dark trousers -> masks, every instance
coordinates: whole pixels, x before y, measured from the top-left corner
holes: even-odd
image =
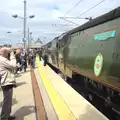
[[[21,71],[21,67],[16,67],[15,73],[17,74],[18,71]]]
[[[31,59],[31,66],[34,70],[35,66],[35,58]]]
[[[25,73],[26,71],[26,66],[27,68],[26,64],[28,64],[26,62],[22,62],[21,66],[22,70],[23,68]]]
[[[48,62],[47,61],[45,58],[44,62],[44,66],[46,66]]]
[[[13,87],[11,86],[4,86],[6,87],[2,87],[3,95],[3,102],[2,109],[1,113],[0,120],[7,120],[10,115],[12,106],[12,99],[13,91]]]
[[[39,55],[39,59],[41,62],[42,55]]]
[[[45,54],[43,60],[44,58],[44,66],[46,66],[48,62],[48,56],[46,55]]]

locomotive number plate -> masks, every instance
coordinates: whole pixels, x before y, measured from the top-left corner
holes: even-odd
[[[103,64],[103,57],[101,53],[99,53],[96,58],[95,60],[94,67],[94,72],[95,76],[98,76],[96,77],[100,76],[102,70]]]

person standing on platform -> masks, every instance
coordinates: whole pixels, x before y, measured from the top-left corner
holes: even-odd
[[[48,63],[48,55],[46,50],[45,49],[43,57],[44,61],[44,65],[45,67]]]
[[[28,65],[31,65],[32,55],[32,49],[29,49],[28,56]]]
[[[31,64],[32,68],[34,69],[35,67],[36,55],[36,51],[34,50],[30,51],[32,52],[31,55],[32,53],[32,57]]]
[[[42,55],[42,50],[41,48],[38,52],[39,58],[40,62],[41,61]]]
[[[17,67],[16,70],[16,75],[19,70],[20,73],[21,69],[21,61],[20,57],[21,51],[20,49],[17,49],[15,54]]]
[[[15,117],[10,115],[12,106],[12,100],[13,88],[15,85],[15,78],[14,71],[16,66],[14,53],[10,51],[10,49],[6,47],[4,47],[0,49],[0,75],[1,73],[0,85],[2,89],[3,93],[3,102],[0,118],[0,120],[11,120],[15,119]]]
[[[25,51],[22,51],[20,58],[21,58],[21,66],[23,70],[24,68],[24,72],[26,72],[26,66],[27,68],[26,63],[27,65],[26,60],[26,55]]]

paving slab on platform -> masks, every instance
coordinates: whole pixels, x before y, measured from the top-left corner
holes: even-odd
[[[54,108],[59,120],[76,120],[75,116],[73,114],[64,101],[61,97],[59,93],[57,92],[55,88],[52,84],[50,80],[49,81],[47,71],[44,70],[44,66],[41,65],[39,59],[37,59],[37,67],[38,67],[41,78],[42,81],[49,96],[51,102]],[[51,76],[54,74],[50,74]]]
[[[27,72],[23,73],[20,73],[19,76],[16,77],[16,79],[18,87],[16,88],[14,88],[13,93],[13,101],[12,114],[16,116],[17,117],[16,120],[36,120],[35,106],[34,101],[33,93],[32,89],[31,78],[30,71],[28,68]],[[0,110],[1,108],[3,95],[2,97],[2,91],[0,91]]]
[[[34,70],[38,84],[41,94],[44,106],[47,116],[47,119],[50,120],[58,120],[58,118],[54,109],[48,95],[44,86],[41,79],[40,74],[38,70],[38,68],[37,68]]]

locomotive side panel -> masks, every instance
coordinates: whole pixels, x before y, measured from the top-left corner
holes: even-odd
[[[67,48],[70,42],[69,38],[68,40],[69,36],[70,35],[65,35],[59,42],[60,48],[58,53],[59,55],[59,68],[62,73],[64,73],[64,75],[66,75],[71,78],[72,78],[72,70],[67,67],[66,64],[67,61],[66,60],[68,56],[68,48]]]
[[[77,69],[83,73],[84,73],[84,75],[88,77],[87,73],[90,76],[94,76],[92,77],[96,78],[95,73],[96,72],[94,69],[95,59],[99,53],[102,55],[103,59],[103,66],[101,70],[100,78],[107,81],[108,82],[115,82],[115,81],[119,83],[120,76],[118,73],[118,69],[120,68],[120,61],[118,60],[115,61],[116,53],[118,54],[120,50],[120,46],[119,48],[120,43],[119,39],[120,29],[119,24],[120,18],[118,18],[116,19],[99,25],[85,30],[84,31],[80,31],[71,35],[71,42],[68,47],[68,53],[66,59],[67,62],[66,63],[73,71],[76,69]],[[95,35],[98,36],[98,39],[103,39],[101,40],[95,40]],[[104,38],[109,37],[109,39],[106,39]],[[106,29],[110,29],[108,30],[106,32]],[[114,32],[114,36],[113,34]],[[101,37],[100,35],[101,33]],[[115,72],[116,70],[117,72]]]
[[[48,53],[49,60],[49,63],[55,67],[58,68],[58,51],[56,46],[57,44],[57,40],[55,38],[52,42],[51,40],[51,46],[49,47],[48,48],[49,53],[48,51],[49,55]]]

